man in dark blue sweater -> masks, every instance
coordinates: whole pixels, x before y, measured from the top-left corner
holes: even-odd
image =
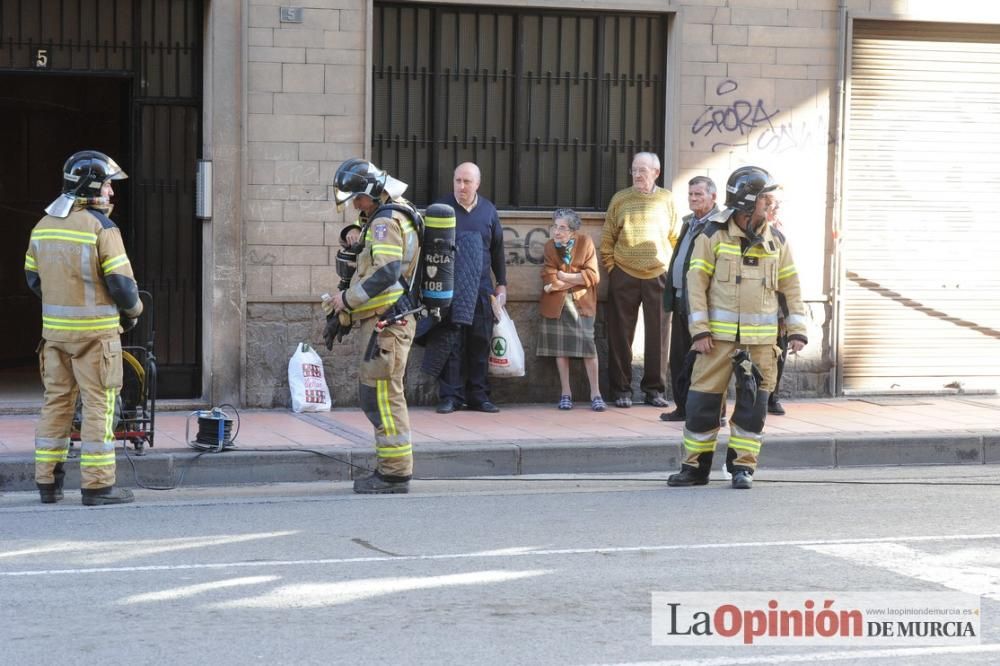
[[[503,231],[495,205],[477,193],[482,178],[477,164],[467,162],[459,165],[454,172],[454,191],[435,202],[451,205],[456,211],[456,236],[474,232],[482,236],[483,256],[474,318],[470,326],[460,325],[461,330],[439,377],[439,398],[438,413],[447,414],[465,406],[478,411],[494,413],[500,410],[490,399],[490,389],[487,376],[489,351],[494,319],[489,297],[495,293],[500,308],[506,303],[506,275],[503,246]],[[455,284],[456,290],[467,286]],[[494,291],[493,278],[497,281]]]

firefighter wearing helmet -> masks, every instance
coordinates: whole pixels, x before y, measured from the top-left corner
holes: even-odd
[[[356,261],[356,269],[346,289],[336,291],[323,301],[324,311],[337,317],[329,317],[326,334],[330,347],[334,336],[342,337],[344,331],[359,321],[363,353],[359,371],[359,401],[375,432],[377,468],[374,474],[355,480],[354,492],[365,494],[407,493],[413,468],[412,449],[407,406],[404,394],[404,373],[415,330],[414,314],[396,317],[412,309],[408,297],[415,275],[420,247],[419,218],[414,207],[401,196],[408,186],[366,160],[356,158],[344,162],[335,173],[334,193],[339,212],[349,200],[360,214],[363,225]],[[384,326],[389,318],[397,320]]]
[[[784,236],[768,224],[766,213],[771,194],[778,186],[767,171],[759,167],[749,166],[734,170],[727,183],[726,208],[710,218],[703,233],[695,240],[688,271],[689,327],[696,358],[686,405],[686,418],[683,434],[684,459],[680,472],[669,477],[668,486],[707,485],[720,426],[719,415],[731,375],[736,375],[736,405],[732,415],[726,462],[733,488],[750,489],[761,448],[768,398],[776,383],[776,361],[782,350],[777,345],[779,306],[778,293],[785,295],[789,312],[786,321],[790,349],[794,354],[806,345],[807,312],[801,298],[798,274]]]
[[[108,155],[95,151],[82,151],[71,156],[64,165],[62,194],[46,208],[47,215],[33,227],[24,261],[27,284],[42,301],[42,340],[37,350],[44,389],[44,402],[35,435],[35,476],[42,503],[53,503],[63,499],[63,482],[77,393],[82,397],[82,414],[80,466],[82,501],[87,506],[133,502],[131,490],[117,488],[114,443],[115,408],[123,377],[121,334],[133,327],[142,310],[135,279],[118,227],[110,220],[112,183],[128,176]]]

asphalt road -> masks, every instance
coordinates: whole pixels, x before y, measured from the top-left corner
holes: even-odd
[[[33,492],[0,494],[0,664],[136,663],[285,664],[374,663],[425,664],[719,664],[804,662],[940,664],[995,663],[1000,659],[1000,466],[860,470],[807,470],[761,473],[753,491],[733,491],[719,481],[705,488],[671,489],[653,476],[422,482],[407,496],[355,497],[347,484],[303,484],[138,492],[135,505],[84,509],[73,490],[59,506],[41,506]],[[980,643],[955,647],[855,645],[805,646],[665,646],[652,644],[651,592],[728,592],[732,591],[879,592],[891,603],[893,593],[958,591],[981,595]]]

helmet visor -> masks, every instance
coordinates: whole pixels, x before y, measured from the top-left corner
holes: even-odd
[[[112,180],[114,181],[127,179],[128,175],[114,160],[109,157],[107,160],[107,173],[109,174],[107,180]]]
[[[335,187],[334,190],[334,199],[337,206],[338,210],[357,195],[359,193],[344,191]]]

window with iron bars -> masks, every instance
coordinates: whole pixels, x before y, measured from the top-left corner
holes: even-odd
[[[477,163],[483,172],[480,191],[502,209],[536,210],[567,206],[582,210],[603,210],[614,192],[630,184],[629,169],[633,154],[640,151],[663,152],[665,115],[666,17],[658,14],[548,11],[525,8],[475,7],[375,2],[374,22],[372,160],[411,185],[406,196],[421,206],[452,190],[453,169],[465,160]]]

